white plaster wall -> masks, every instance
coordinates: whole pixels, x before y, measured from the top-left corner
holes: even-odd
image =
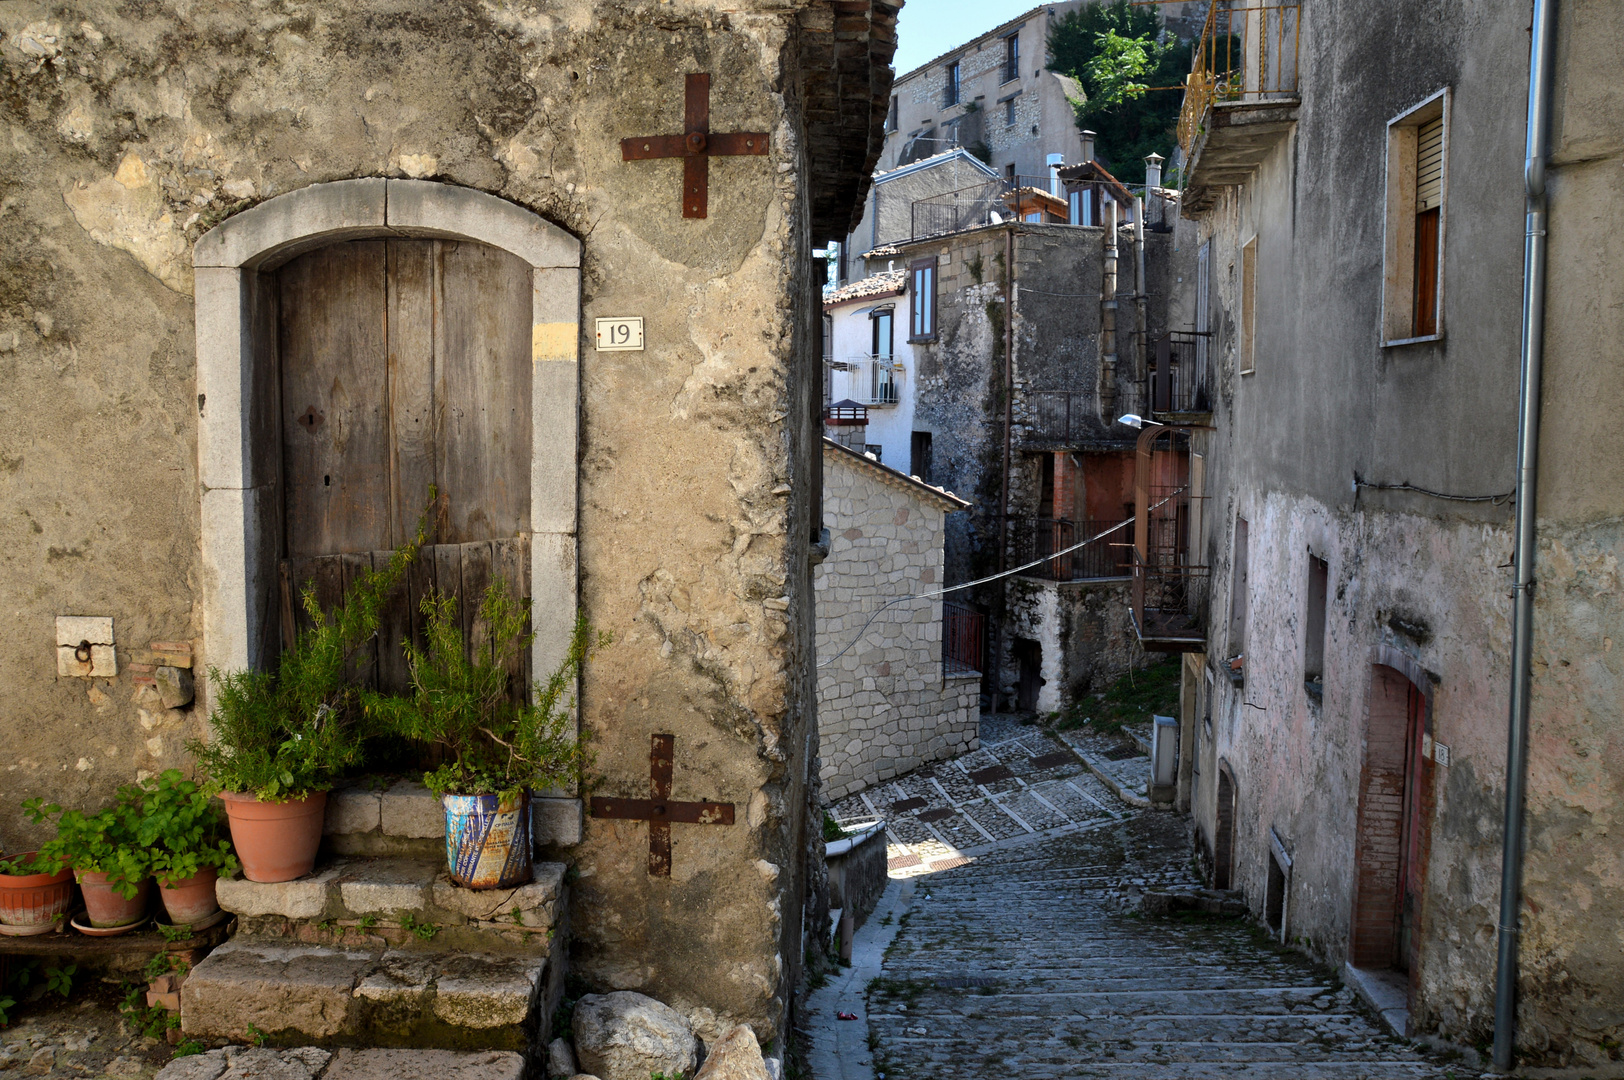
[[[869,356],[872,345],[871,320],[867,312],[878,304],[895,303],[893,357],[904,369],[897,374],[898,402],[895,406],[869,406],[866,443],[881,445],[881,462],[905,473],[909,471],[915,403],[914,346],[907,343],[907,336],[910,296],[906,294],[853,301],[830,312],[832,328],[830,357],[838,361],[848,361]],[[867,369],[851,372],[833,371],[832,400],[848,399],[861,400],[869,389],[858,384],[869,377]]]

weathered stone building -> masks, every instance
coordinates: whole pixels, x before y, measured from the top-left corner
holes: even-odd
[[[934,592],[941,587],[946,516],[969,507],[967,502],[862,454],[824,440],[824,519],[831,533],[829,554],[816,567],[819,738],[822,748],[822,785],[825,796],[835,800],[931,762],[956,756],[977,747],[981,671],[949,653],[947,631],[974,636],[978,620],[943,618],[957,607],[938,596],[914,602],[903,598]],[[980,660],[974,641],[965,641],[971,656]]]
[[[548,2],[505,4],[371,0],[355,4],[13,3],[0,10],[0,187],[0,491],[0,589],[9,604],[0,636],[0,835],[11,850],[38,839],[17,805],[32,796],[90,809],[133,778],[179,764],[210,703],[202,677],[194,704],[165,708],[149,666],[231,669],[273,662],[281,639],[278,593],[284,560],[354,558],[392,547],[430,480],[450,499],[443,543],[516,550],[536,608],[535,672],[551,670],[577,609],[615,638],[584,675],[579,709],[596,748],[599,792],[639,797],[650,789],[650,735],[674,735],[674,797],[736,803],[734,826],[675,826],[670,878],[649,876],[645,823],[590,819],[575,850],[574,967],[600,989],[642,989],[694,1015],[751,1022],[763,1041],[781,1037],[799,957],[816,747],[810,542],[818,532],[818,312],[811,248],[849,231],[880,148],[896,5],[869,3]],[[632,159],[621,139],[682,133],[691,73],[709,74],[709,130],[766,140],[738,157],[713,136],[706,205],[692,206],[679,161]],[[642,351],[596,351],[595,319],[640,317]],[[81,640],[93,656],[80,670],[70,657]],[[470,356],[474,373],[445,381]]]
[[[1187,97],[1185,208],[1199,224],[1198,274],[1185,277],[1186,303],[1211,331],[1214,431],[1190,436],[1205,477],[1206,526],[1190,560],[1213,567],[1203,652],[1188,658],[1184,702],[1200,851],[1219,883],[1239,887],[1276,933],[1347,969],[1401,1030],[1477,1044],[1493,1030],[1512,650],[1513,490],[1516,483],[1530,8],[1464,1],[1424,6],[1342,1],[1273,7],[1233,31],[1245,42],[1245,87],[1226,101]],[[1549,190],[1548,283],[1536,506],[1538,534],[1517,1044],[1527,1062],[1607,1068],[1624,1032],[1624,899],[1617,817],[1624,761],[1615,718],[1624,672],[1617,648],[1622,459],[1605,419],[1620,393],[1618,229],[1624,138],[1610,57],[1624,41],[1617,5],[1557,4],[1551,144],[1531,151],[1528,176]],[[1259,62],[1258,40],[1279,30],[1301,58],[1300,72]]]

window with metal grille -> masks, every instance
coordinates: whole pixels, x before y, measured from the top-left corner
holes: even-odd
[[[1389,122],[1387,130],[1386,226],[1384,260],[1382,333],[1384,345],[1397,345],[1434,340],[1442,334],[1443,256],[1447,210],[1448,148],[1448,91],[1440,91],[1417,107]]]
[[[1012,34],[1005,38],[1005,61],[1003,77],[1003,83],[1018,79],[1020,75],[1019,61],[1020,63],[1019,34]]]
[[[955,61],[946,66],[946,74],[943,103],[946,107],[956,105],[960,102],[961,84],[961,67],[959,62]]]

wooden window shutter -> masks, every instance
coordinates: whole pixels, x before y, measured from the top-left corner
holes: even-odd
[[[1417,214],[1441,207],[1444,122],[1441,115],[1419,126],[1418,134],[1417,165],[1417,193],[1416,210]]]

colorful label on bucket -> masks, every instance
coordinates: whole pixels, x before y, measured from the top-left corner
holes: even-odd
[[[504,802],[496,796],[469,796],[447,795],[442,799],[446,816],[447,862],[453,881],[470,888],[509,888],[528,883],[533,877],[528,796]]]

